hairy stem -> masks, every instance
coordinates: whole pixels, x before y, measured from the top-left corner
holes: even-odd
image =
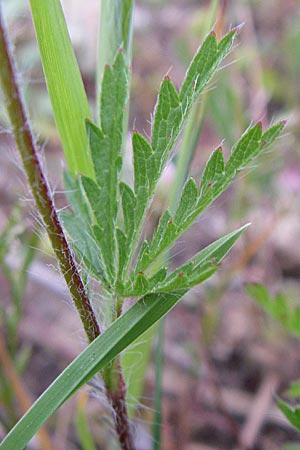
[[[0,8],[0,49],[1,71],[0,80],[14,136],[21,158],[36,205],[45,225],[47,232],[60,267],[81,320],[89,341],[93,341],[100,333],[100,328],[78,271],[70,248],[67,242],[61,225],[45,178],[37,154],[37,149],[21,97],[20,91],[16,79],[16,75],[9,49],[9,45],[3,25]],[[106,382],[106,394],[114,410],[114,422],[122,450],[135,450],[129,424],[125,400],[125,386],[118,358],[113,364],[114,370],[113,376],[114,386]]]
[[[9,45],[3,25],[0,9],[0,49],[1,71],[1,84],[6,104],[6,108],[9,116],[14,136],[35,202],[44,223],[55,254],[59,262],[60,268],[68,287],[76,308],[80,316],[84,328],[90,342],[100,334],[99,326],[73,258],[72,253],[65,238],[63,230],[58,218],[37,154],[37,149],[21,97],[19,89],[16,80],[16,75],[9,49]]]
[[[135,447],[128,416],[126,404],[126,388],[121,368],[120,359],[118,356],[106,369],[103,373],[107,396],[111,404],[114,411],[113,418],[120,445],[122,450],[135,450]]]

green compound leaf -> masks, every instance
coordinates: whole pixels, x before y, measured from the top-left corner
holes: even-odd
[[[94,178],[93,170],[89,152],[84,122],[90,115],[88,102],[76,58],[71,44],[60,1],[56,0],[30,0],[31,11],[36,33],[43,69],[52,106],[54,117],[61,141],[69,171],[73,174],[81,173]]]
[[[96,373],[103,368],[130,344],[147,330],[170,310],[171,310],[181,297],[185,294],[186,290],[181,290],[170,293],[152,294],[144,296],[119,318],[84,350],[56,379],[39,398],[8,434],[0,444],[0,450],[22,450],[40,427],[56,409],[60,407],[65,401]]]
[[[150,202],[157,181],[188,115],[190,108],[201,92],[202,88],[209,80],[217,67],[230,49],[236,31],[232,30],[217,44],[214,34],[209,35],[200,48],[188,71],[179,95],[168,75],[164,78],[161,84],[154,113],[151,141],[151,146],[139,133],[134,132],[132,137],[134,173],[134,188],[136,199],[135,224],[135,230],[132,237],[132,242],[136,242],[139,235],[145,211]],[[164,227],[164,221],[160,222],[159,228],[152,240],[150,247],[150,255],[139,253],[137,268],[137,274],[141,263],[142,270],[158,253],[168,246],[179,234],[180,227],[176,228],[171,219]],[[188,197],[186,191],[176,218],[178,223],[183,216],[186,221],[188,214],[183,214],[183,207],[187,205]],[[191,202],[195,200],[195,186],[190,182],[186,187],[193,196],[190,200],[190,210],[192,214]],[[128,260],[125,264],[126,268],[133,254],[131,250],[128,254]],[[210,53],[203,59],[202,57],[206,52]],[[158,246],[156,241],[161,242]]]
[[[151,242],[146,249],[145,244],[141,246],[137,261],[137,271],[144,271],[148,265],[183,233],[197,216],[226,188],[238,171],[242,170],[245,166],[269,146],[278,135],[284,126],[285,122],[280,122],[268,128],[262,135],[261,124],[257,123],[246,131],[232,149],[231,153],[225,166],[222,152],[220,148],[216,149],[212,154],[207,163],[203,172],[199,190],[199,194],[195,203],[195,197],[196,191],[191,181],[186,184],[181,201],[175,214],[173,221],[168,211],[164,213],[154,234]],[[191,190],[190,206],[193,202],[193,207],[189,207],[184,214],[184,205],[187,205],[187,197],[186,189]]]
[[[118,209],[118,174],[120,170],[122,138],[123,132],[124,110],[128,92],[128,72],[123,53],[119,51],[112,66],[105,66],[102,84],[100,107],[100,128],[88,121],[86,125],[94,168],[96,182],[87,177],[82,177],[82,183],[97,222],[94,232],[100,248],[103,262],[110,282],[114,283],[116,268],[116,221]]]

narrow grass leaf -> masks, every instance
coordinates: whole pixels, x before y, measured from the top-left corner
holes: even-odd
[[[161,283],[157,286],[157,290],[164,291],[164,289],[169,290],[171,286],[190,287],[201,282],[215,272],[218,266],[217,266],[225,256],[243,232],[248,228],[249,224],[246,224],[238,229],[220,238],[197,253],[193,258],[177,268]]]
[[[97,76],[98,92],[99,94],[101,88],[100,84],[102,79],[103,71],[106,64],[111,65],[113,62],[117,51],[122,47],[124,50],[126,58],[126,63],[130,64],[131,50],[132,22],[133,0],[102,0],[101,3],[98,52]]]
[[[55,122],[60,135],[61,141],[69,171],[74,174],[82,173],[93,178],[94,177],[91,159],[90,157],[85,129],[85,119],[90,117],[88,102],[76,58],[71,44],[60,1],[56,0],[30,0],[31,10],[48,91],[52,106]]]
[[[183,290],[177,292],[148,295],[142,298],[120,317],[105,331],[97,338],[65,369],[39,398],[8,434],[0,445],[0,450],[22,450],[40,427],[54,411],[60,407],[65,401],[87,381],[114,358],[131,343],[168,312],[187,291]]]

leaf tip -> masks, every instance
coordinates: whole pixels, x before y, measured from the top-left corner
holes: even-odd
[[[235,32],[235,34],[239,34],[243,27],[244,27],[245,23],[246,22],[242,22],[236,26],[234,28],[233,27],[231,31]]]
[[[287,120],[282,120],[281,122],[280,120],[281,128],[282,129],[286,126],[287,122]]]

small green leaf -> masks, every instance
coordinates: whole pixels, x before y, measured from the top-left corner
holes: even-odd
[[[107,239],[105,239],[105,234],[103,228],[96,224],[93,227],[93,232],[101,253],[101,258],[103,262],[107,276],[107,278],[112,285],[115,280],[115,273],[116,271],[115,266],[116,268],[114,257],[115,255],[112,251],[112,244],[113,246],[113,250],[115,253],[115,241],[111,242]]]
[[[182,113],[182,108],[180,103],[178,94],[172,82],[167,75],[163,80],[160,86],[158,98],[154,113],[154,118],[152,132],[152,146],[155,156],[157,171],[157,179],[160,174],[170,152],[179,133],[183,118]]]
[[[182,103],[182,107],[184,112],[189,109],[197,96],[199,96],[204,87],[207,83],[220,63],[231,49],[236,30],[232,30],[225,35],[221,41],[217,44],[215,33],[211,32],[206,38],[194,57],[189,67],[184,81],[181,87],[179,96]]]
[[[125,183],[121,182],[119,185],[121,195],[123,216],[124,222],[125,232],[129,241],[132,239],[135,229],[135,218],[136,198],[130,187]]]
[[[277,399],[277,404],[278,406],[282,412],[286,417],[292,426],[296,428],[299,432],[300,430],[300,407],[296,406],[295,408],[290,407],[286,402],[281,399]]]
[[[112,214],[108,216],[107,208],[107,204],[105,204],[105,199],[101,190],[95,181],[87,177],[83,176],[82,179],[82,183],[87,197],[96,220],[98,224],[94,228],[95,236],[101,251],[102,260],[107,272],[110,282],[113,282],[115,271],[115,228]],[[107,197],[107,203],[109,203],[109,199]]]
[[[295,335],[296,336],[300,336],[300,309],[299,305],[294,306],[294,305],[290,303],[283,293],[279,293],[272,297],[268,292],[265,286],[261,284],[247,284],[245,287],[249,295],[253,298],[256,303],[264,309],[267,313],[281,324],[286,331]]]
[[[91,227],[79,217],[67,211],[61,211],[59,216],[67,233],[71,238],[71,242],[70,243],[75,252],[76,256],[79,261],[83,260],[87,268],[95,277],[101,281],[104,287],[108,287],[105,272],[101,258],[100,248],[98,246],[96,241],[93,237],[93,233]]]
[[[217,44],[215,32],[211,32],[206,38],[195,55],[189,67],[183,83],[180,90],[180,99],[183,106],[183,111],[190,107],[195,96],[199,94],[210,78],[214,69],[215,69],[217,62]]]
[[[154,275],[149,279],[149,281],[151,288],[155,290],[155,287],[165,279],[167,275],[167,268],[165,267],[163,267]]]
[[[166,210],[161,217],[157,228],[152,238],[151,242],[149,246],[149,257],[152,262],[156,257],[159,254],[168,247],[170,243],[174,240],[174,237],[176,233],[176,227],[168,210]]]
[[[128,240],[126,236],[123,231],[119,228],[117,228],[116,231],[116,235],[118,250],[118,277],[119,281],[123,278],[124,270],[128,257]]]
[[[134,189],[137,200],[136,207],[136,226],[138,227],[143,217],[147,204],[151,197],[155,183],[156,172],[153,152],[149,144],[143,136],[136,132],[133,132],[132,137],[133,156],[134,172]]]
[[[247,284],[246,283],[245,288],[248,293],[256,302],[258,304],[264,308],[267,308],[270,301],[270,298],[268,292],[266,288],[263,284],[256,283],[254,284]]]
[[[224,161],[222,149],[223,148],[219,147],[213,152],[207,162],[202,175],[200,186],[200,196],[208,188],[213,194],[215,185],[224,177]]]
[[[118,170],[117,165],[119,148],[117,151],[111,146],[110,138],[105,136],[102,131],[95,125],[90,122],[87,122],[87,129],[97,183],[99,187],[100,195],[99,203],[102,203],[101,211],[102,216],[111,218],[111,223],[115,220],[117,213],[117,176]],[[107,233],[111,235],[113,227],[111,225],[110,229],[107,229]]]
[[[182,272],[178,272],[175,277],[167,277],[167,278],[164,282],[159,284],[156,288],[156,291],[164,292],[173,291],[177,289],[186,288],[190,287],[189,286],[189,281],[187,276]]]
[[[260,150],[260,145],[262,134],[262,127],[260,122],[259,122],[244,133],[237,143],[233,148],[225,166],[225,173],[227,178],[231,178],[235,175],[237,171],[243,169],[247,163],[253,159]]]
[[[281,121],[271,126],[262,134],[261,143],[261,148],[264,149],[270,145],[278,136],[284,127],[286,123],[285,121]]]
[[[174,217],[174,222],[179,226],[189,215],[189,214],[193,212],[198,196],[198,190],[194,179],[192,177],[188,179],[183,188],[180,201]]]
[[[136,276],[134,287],[133,285],[133,290],[130,295],[135,295],[135,296],[139,295],[143,295],[148,292],[149,292],[149,287],[150,285],[148,280],[146,276],[142,273],[138,273],[137,278]]]
[[[188,287],[190,288],[199,284],[200,284],[214,274],[218,269],[218,265],[213,262],[207,262],[202,265],[198,266],[189,277],[188,283]]]
[[[218,58],[221,59],[222,59],[228,54],[232,47],[234,39],[237,33],[237,28],[235,28],[230,31],[222,38],[218,44]]]
[[[79,176],[75,177],[72,174],[65,170],[63,174],[63,181],[65,192],[66,197],[70,206],[71,206],[75,216],[79,218],[88,224],[92,223],[91,222],[91,218],[89,209],[87,204],[87,200],[84,194],[80,180]]]
[[[300,396],[300,381],[298,380],[295,381],[291,383],[286,391],[286,393],[289,397],[290,398],[299,398]]]
[[[136,274],[139,270],[140,271],[142,266],[146,266],[148,265],[149,257],[149,245],[148,241],[144,240],[141,245],[139,251],[136,264],[134,270]]]
[[[101,128],[104,135],[108,137],[111,145],[111,151],[114,155],[121,150],[123,125],[124,107],[127,101],[128,91],[127,87],[128,83],[128,71],[124,56],[122,51],[119,51],[112,66],[106,65],[104,71],[101,89],[100,108],[100,116]]]

